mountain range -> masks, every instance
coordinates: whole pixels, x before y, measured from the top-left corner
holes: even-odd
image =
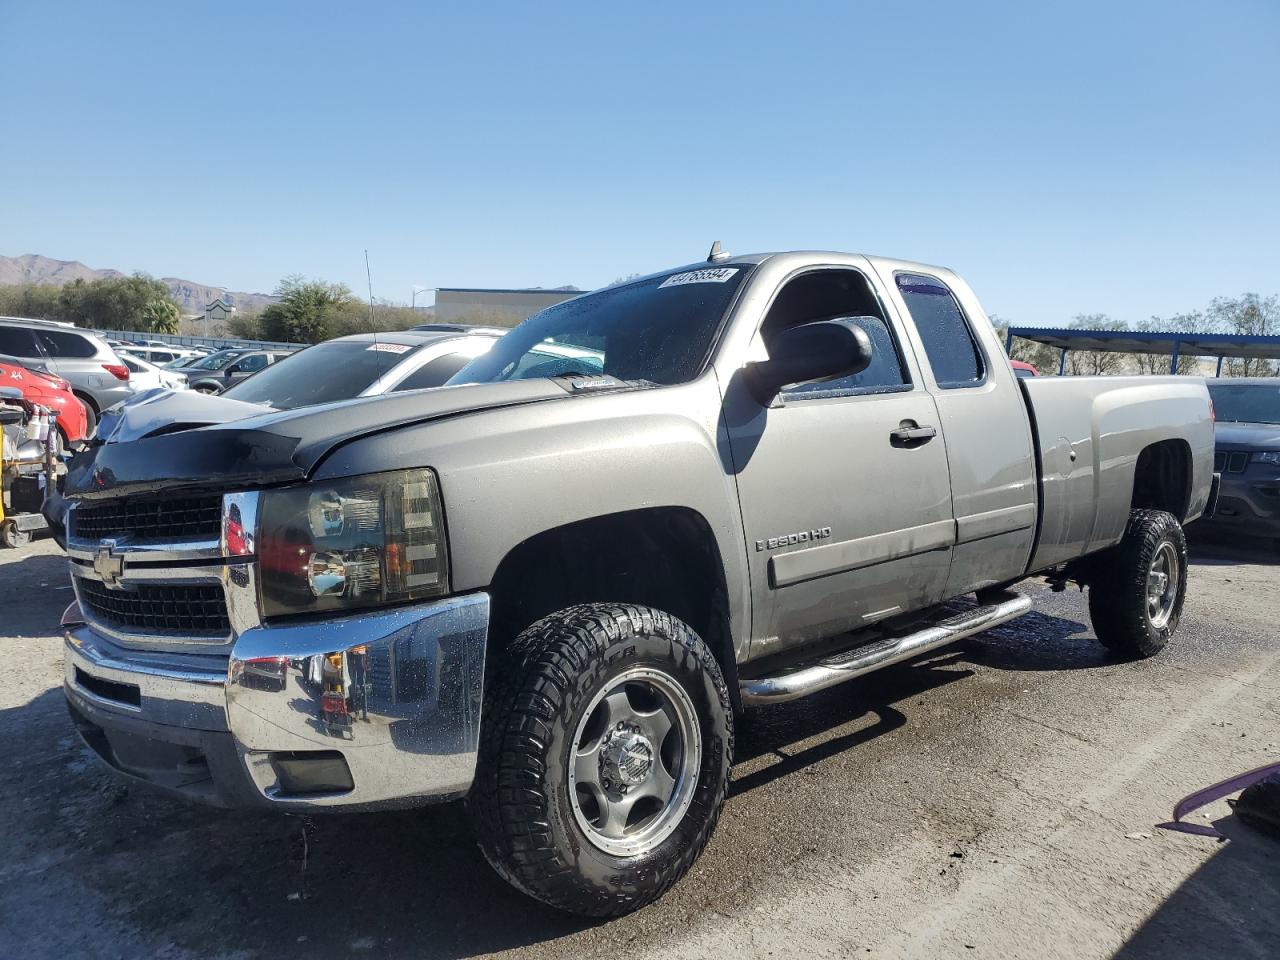
[[[0,256],[0,285],[15,285],[28,283],[61,285],[79,279],[90,281],[94,279],[126,276],[121,271],[110,269],[93,269],[78,261],[64,261],[36,254],[12,257]],[[224,287],[210,286],[179,278],[162,277],[158,280],[167,286],[173,299],[184,315],[203,315],[206,304],[220,297],[242,311],[260,309],[275,301],[276,297],[266,294],[231,291]]]

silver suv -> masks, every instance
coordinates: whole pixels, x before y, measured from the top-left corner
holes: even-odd
[[[28,362],[35,361],[69,382],[75,395],[84,403],[88,417],[88,432],[92,433],[100,413],[130,396],[129,371],[111,347],[96,334],[67,323],[26,318],[0,317],[0,355],[8,355]]]

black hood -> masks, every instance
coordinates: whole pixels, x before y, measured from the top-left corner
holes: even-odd
[[[1270,423],[1253,423],[1234,421],[1218,421],[1215,426],[1216,442],[1220,448],[1240,450],[1271,450],[1280,449],[1280,424]]]
[[[95,445],[72,460],[63,491],[66,498],[87,499],[170,490],[197,489],[213,492],[275,485],[304,479],[332,450],[354,439],[391,429],[472,412],[567,397],[566,390],[554,381],[542,379],[468,385],[358,399],[288,411],[271,411],[261,406],[185,392],[148,391],[103,416]]]

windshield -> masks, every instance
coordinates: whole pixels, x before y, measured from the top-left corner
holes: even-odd
[[[265,404],[281,410],[347,399],[357,396],[417,348],[411,345],[384,342],[336,340],[310,347],[267,367],[250,378],[224,392],[223,396],[246,402]]]
[[[558,304],[530,317],[500,340],[489,353],[473,361],[447,382],[452,385],[580,374],[589,375],[607,374],[625,381],[644,381],[664,385],[688,382],[701,371],[729,304],[753,265],[703,268],[614,286]]]
[[[1214,406],[1217,421],[1280,424],[1280,378],[1276,384],[1210,384],[1209,389]]]

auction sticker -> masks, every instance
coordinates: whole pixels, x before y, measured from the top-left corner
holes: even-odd
[[[375,342],[365,349],[369,351],[386,352],[396,354],[402,354],[408,352],[411,348],[409,345],[390,343]]]
[[[709,268],[676,274],[669,277],[659,285],[659,289],[672,286],[699,283],[722,283],[728,281],[738,272],[738,268]]]

